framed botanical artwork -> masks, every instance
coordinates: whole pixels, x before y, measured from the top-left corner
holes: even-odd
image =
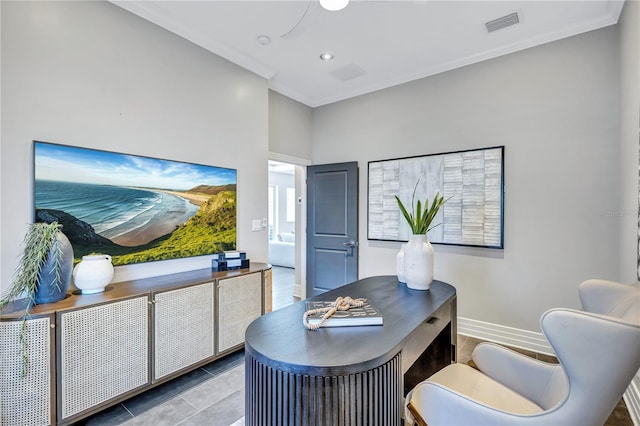
[[[503,249],[504,241],[503,227],[504,221],[504,146],[368,162],[368,240],[407,241],[411,232],[399,210],[395,196],[399,197],[405,206],[411,206],[415,191],[415,201],[432,200],[436,193],[440,193],[447,200],[436,217],[434,224],[441,224],[427,233],[430,243],[496,248]]]

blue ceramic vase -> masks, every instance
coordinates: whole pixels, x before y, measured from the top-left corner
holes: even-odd
[[[61,300],[65,298],[69,287],[73,268],[73,249],[69,240],[61,230],[62,226],[60,226],[56,236],[57,240],[56,244],[59,246],[63,253],[62,262],[60,273],[60,281],[56,287],[56,275],[54,271],[55,264],[51,249],[47,257],[46,262],[39,274],[39,282],[36,287],[35,296],[35,304],[53,303]]]

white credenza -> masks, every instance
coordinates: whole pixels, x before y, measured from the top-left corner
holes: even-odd
[[[271,275],[270,264],[252,264],[250,269],[224,272],[201,270],[110,285],[104,293],[93,295],[71,295],[62,301],[52,304],[35,306],[28,321],[29,365],[27,376],[22,377],[21,344],[19,334],[23,323],[18,312],[2,316],[0,326],[0,425],[40,425],[72,423],[243,347],[245,330],[254,319],[271,310]]]

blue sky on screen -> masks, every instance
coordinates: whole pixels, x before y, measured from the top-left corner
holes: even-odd
[[[151,158],[40,142],[36,142],[34,146],[35,154],[35,180],[49,180],[82,183],[101,184],[131,187],[140,187],[179,190],[187,190],[199,185],[220,185],[236,183],[236,170],[217,167]]]

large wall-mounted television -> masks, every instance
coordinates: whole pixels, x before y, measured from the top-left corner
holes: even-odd
[[[233,169],[181,162],[38,141],[34,141],[34,192],[35,222],[58,222],[63,226],[62,230],[71,242],[77,262],[86,254],[110,254],[114,265],[119,265],[206,255],[236,248],[236,195],[237,171]]]

